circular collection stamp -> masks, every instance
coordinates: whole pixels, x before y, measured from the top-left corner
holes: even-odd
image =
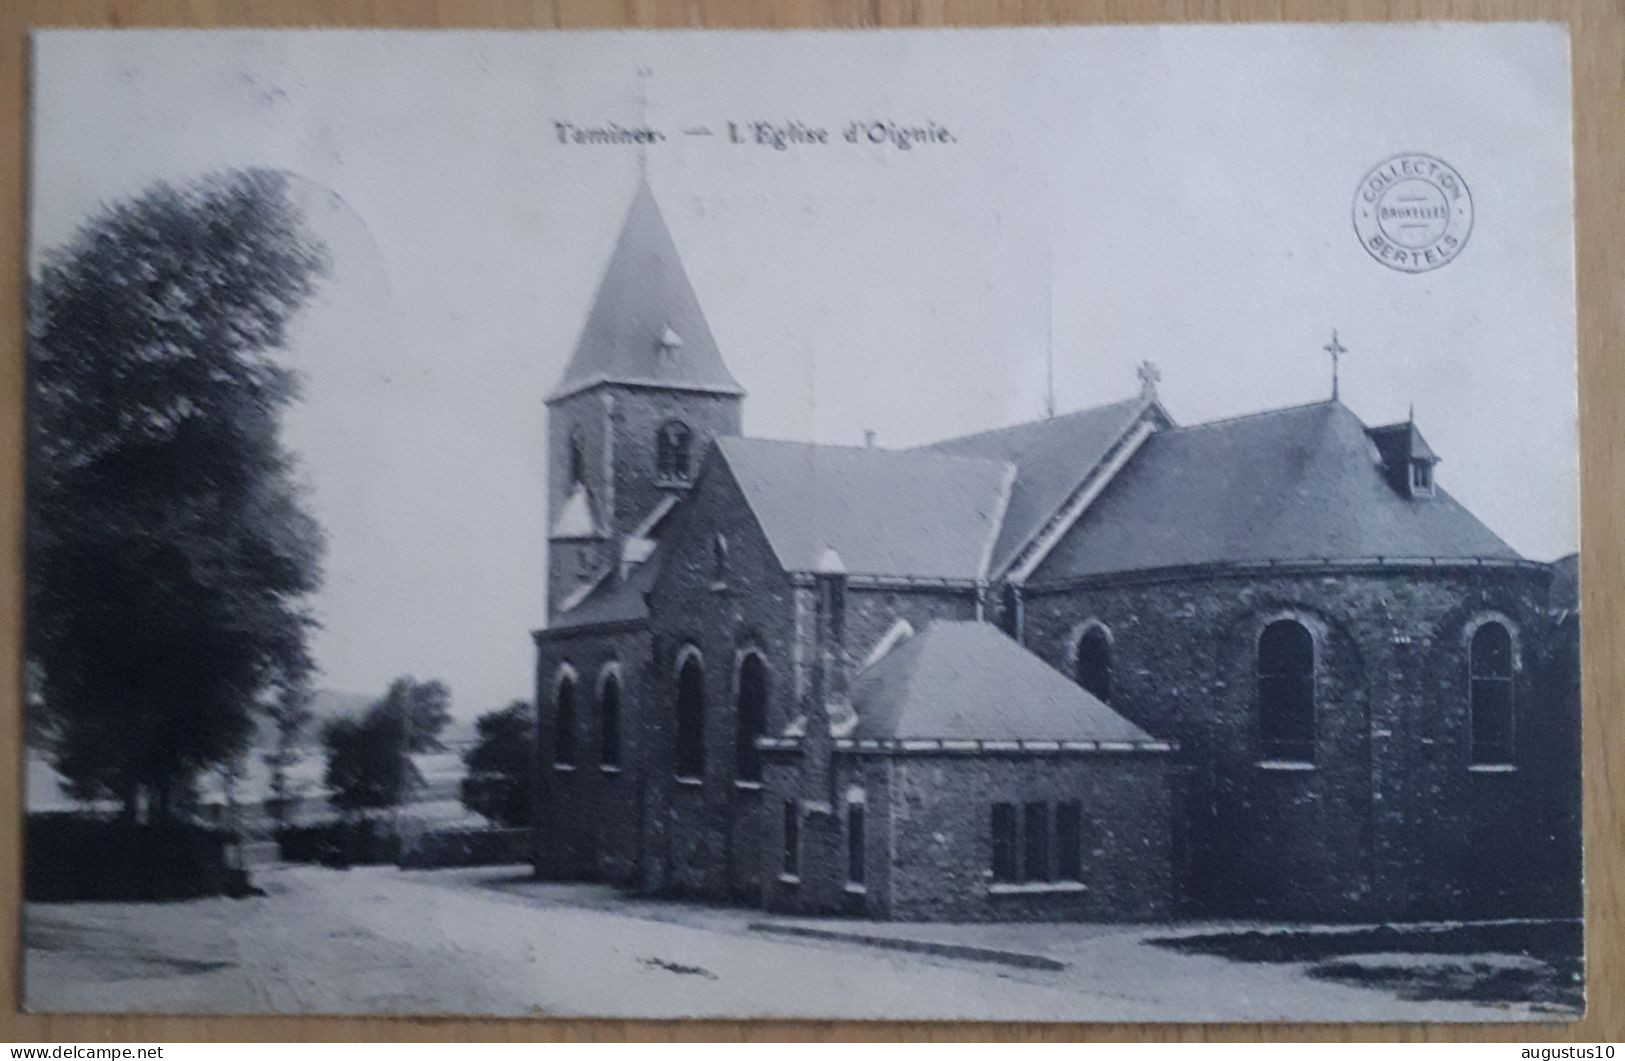
[[[1470,191],[1459,173],[1444,161],[1425,154],[1407,153],[1389,158],[1369,171],[1359,185],[1353,205],[1353,226],[1368,254],[1392,269],[1416,274],[1438,268],[1455,259],[1466,244],[1473,228],[1473,205]]]

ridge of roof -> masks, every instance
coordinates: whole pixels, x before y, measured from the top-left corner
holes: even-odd
[[[1164,429],[1167,433],[1179,433],[1192,432],[1208,428],[1233,425],[1240,422],[1289,413],[1306,411],[1319,406],[1337,406],[1354,415],[1338,398],[1328,398],[1219,418],[1186,425],[1180,425]]]
[[[1129,423],[1134,425],[1106,450],[1052,515],[1030,537],[1028,543],[1010,557],[1006,572],[1013,582],[1024,583],[1123,469],[1143,445],[1157,430],[1155,425],[1137,417]]]
[[[1130,398],[1072,410],[1055,416],[1017,422],[979,430],[971,433],[946,437],[935,441],[914,446],[911,450],[924,450],[944,448],[958,444],[989,440],[996,436],[1005,436],[1028,430],[1036,431],[1050,425],[1055,425],[1102,413],[1108,410],[1129,406],[1144,407],[1156,403],[1156,399],[1141,395]]]
[[[986,571],[988,577],[999,577],[1024,557],[1059,518],[1077,516],[1068,510],[1111,453],[1116,450],[1137,424],[1154,415],[1159,422],[1173,423],[1154,395],[1141,394],[1124,400],[1085,408],[1052,418],[1019,423],[944,440],[921,447],[921,451],[1007,460],[1018,467]]]
[[[926,460],[1004,465],[1008,462],[990,458],[960,454],[933,452],[930,447],[897,448],[845,443],[835,443],[753,436],[731,435],[719,436],[714,439],[715,445],[736,450],[756,447],[769,448],[773,447],[794,448],[836,453],[873,454],[879,459]]]
[[[1011,463],[1006,465],[1006,471],[1000,486],[996,511],[993,517],[979,566],[979,579],[986,582],[993,573],[998,544],[1002,535],[1019,469],[1016,464]]]

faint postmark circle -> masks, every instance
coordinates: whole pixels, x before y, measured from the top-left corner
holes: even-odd
[[[1406,153],[1389,158],[1368,172],[1359,185],[1353,207],[1354,228],[1367,252],[1376,260],[1395,270],[1417,273],[1439,268],[1458,257],[1473,229],[1473,203],[1467,184],[1455,169],[1438,158],[1420,153]]]

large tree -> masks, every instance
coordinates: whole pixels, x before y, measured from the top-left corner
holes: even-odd
[[[243,751],[257,706],[299,686],[311,668],[306,638],[314,623],[303,601],[320,583],[321,530],[304,509],[289,455],[279,439],[279,415],[297,395],[297,376],[279,359],[293,314],[309,299],[326,263],[324,248],[309,235],[282,174],[256,170],[213,175],[183,188],[160,182],[132,199],[105,206],[42,262],[31,293],[28,640],[54,763],[80,796],[115,796],[132,817],[142,802],[160,818],[182,803],[197,775]]]
[[[514,701],[505,708],[481,715],[476,722],[478,741],[463,754],[467,773],[460,786],[461,801],[468,809],[506,827],[522,827],[531,824],[531,804],[535,778],[535,721],[531,706],[523,701]]]
[[[410,755],[443,749],[439,735],[449,721],[450,690],[440,681],[417,682],[408,676],[394,680],[385,695],[359,717],[342,717],[328,722],[321,733],[327,756],[325,779],[332,805],[347,814],[398,807],[407,801],[412,788],[423,781]]]

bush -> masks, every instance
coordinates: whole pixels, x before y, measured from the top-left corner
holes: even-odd
[[[536,786],[535,767],[535,731],[534,712],[526,701],[515,701],[503,709],[481,715],[477,721],[478,742],[463,752],[466,775],[460,786],[461,799],[467,809],[503,827],[520,828],[531,824],[531,803]]]
[[[287,827],[277,831],[276,837],[280,858],[287,862],[314,863],[337,867],[358,865],[395,864],[400,854],[400,842],[390,823],[369,819],[356,821],[338,821],[308,826]]]
[[[393,864],[406,868],[429,868],[509,864],[529,861],[531,831],[524,829],[444,829],[424,832],[414,837],[408,846],[395,831],[392,822],[382,819],[365,819],[351,822],[337,821],[316,825],[284,828],[276,833],[280,859],[287,862],[314,863],[335,867]]]
[[[529,861],[531,832],[527,829],[446,829],[423,833],[417,837],[410,851],[403,850],[399,863],[402,868],[431,868],[509,864]]]
[[[70,813],[29,813],[25,827],[25,898],[31,901],[112,901],[184,899],[224,894],[228,881],[226,850],[228,835],[224,831],[184,822],[140,825]]]

